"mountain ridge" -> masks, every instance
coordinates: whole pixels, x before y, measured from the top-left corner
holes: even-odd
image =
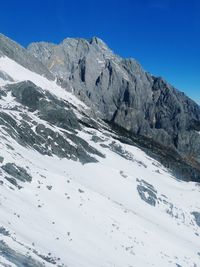
[[[200,170],[200,134],[200,107],[183,93],[177,90],[161,77],[156,77],[143,70],[142,66],[138,62],[133,59],[126,59],[114,54],[112,50],[99,38],[93,37],[89,39],[79,38],[67,38],[58,44],[43,42],[32,43],[25,49],[18,47],[16,43],[7,38],[2,36],[4,45],[0,47],[0,51],[5,52],[6,44],[7,39],[10,53],[14,55],[15,51],[19,51],[25,55],[29,54],[37,60],[42,67],[42,72],[37,67],[37,72],[49,78],[45,73],[50,73],[51,79],[55,79],[65,90],[72,92],[81,100],[92,109],[93,116],[98,117],[104,120],[115,124],[137,135],[145,138],[149,138],[158,143],[164,145],[165,149],[172,149],[180,154],[188,164]],[[18,56],[18,62],[26,65],[22,59]],[[27,68],[31,69],[33,67],[28,64]],[[10,56],[7,51],[6,55]]]
[[[63,60],[61,66],[55,63],[55,68],[51,67],[51,71],[60,78],[72,84],[76,95],[99,111],[105,120],[112,121],[121,126],[135,133],[146,136],[165,144],[167,146],[171,144],[181,153],[190,155],[193,154],[195,159],[199,160],[199,136],[195,131],[200,131],[200,110],[199,105],[182,93],[177,90],[162,78],[151,75],[142,69],[141,65],[132,59],[124,59],[114,54],[107,46],[105,51],[95,43],[95,47],[88,48],[90,44],[87,40],[69,38],[55,47],[50,57],[44,61],[40,53],[43,49],[42,46],[38,47],[34,43],[27,48],[35,56],[40,58],[45,66],[49,67],[47,61],[52,63],[55,59],[62,58],[66,56],[66,60],[71,62],[68,67]],[[187,146],[192,147],[192,144],[188,142],[190,138],[198,140],[195,144],[196,150],[187,151]],[[85,44],[81,46],[79,42],[77,45],[73,44],[79,40]],[[193,115],[191,124],[187,114]],[[163,103],[167,97],[169,102]],[[170,113],[170,108],[172,111],[176,107],[175,111]],[[164,115],[159,114],[161,109]],[[168,131],[170,128],[175,130]],[[187,111],[187,105],[190,110]],[[185,144],[185,138],[188,140]],[[61,51],[65,51],[63,55]],[[87,43],[87,48],[84,47]],[[156,112],[156,105],[158,111]],[[182,134],[178,133],[184,131]]]
[[[176,91],[161,79],[152,78],[137,65],[135,61],[122,59],[109,53],[103,54],[94,43],[90,46],[74,41],[65,41],[65,53],[59,48],[49,61],[47,56],[47,67],[36,58],[32,61],[27,51],[8,41],[8,49],[4,38],[0,47],[0,233],[0,266],[5,267],[133,267],[153,266],[158,267],[194,267],[200,265],[199,241],[200,231],[199,222],[200,218],[199,193],[200,172],[197,161],[185,157],[172,146],[171,139],[168,146],[154,138],[140,134],[146,129],[148,134],[150,124],[162,127],[161,131],[178,131],[188,139],[188,133],[198,129],[198,110],[195,104]],[[50,72],[52,79],[44,76],[55,59],[54,71],[63,75],[63,79]],[[194,134],[191,149],[198,154],[198,139]],[[135,126],[136,131],[130,131],[129,125]],[[59,64],[60,60],[64,61],[61,69]],[[30,61],[26,62],[26,55]],[[176,138],[177,144],[181,141]],[[157,116],[155,121],[153,115]]]

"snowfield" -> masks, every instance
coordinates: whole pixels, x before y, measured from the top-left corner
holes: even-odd
[[[192,182],[184,182],[179,180],[158,162],[150,157],[137,147],[120,143],[108,129],[97,130],[84,127],[75,134],[103,154],[106,157],[95,156],[97,162],[83,164],[79,161],[44,155],[29,147],[22,146],[6,132],[4,126],[0,124],[0,266],[9,266],[16,267],[20,266],[97,267],[146,267],[150,266],[161,267],[196,267],[200,266],[200,214],[200,185]],[[64,99],[83,110],[88,108],[74,96],[60,87],[54,82],[47,79],[24,68],[12,60],[5,57],[0,57],[0,70],[11,76],[14,82],[29,80],[44,90],[48,90],[59,98]],[[7,163],[13,163],[17,166],[24,168],[32,178],[31,182],[25,182],[18,181],[19,189],[6,179],[7,173],[1,167]],[[17,122],[21,119],[20,105],[11,94],[0,98],[0,106],[2,111],[13,116]],[[31,118],[43,124],[50,129],[61,130],[40,119],[33,113]],[[5,84],[12,82],[0,79],[0,87],[5,91]]]

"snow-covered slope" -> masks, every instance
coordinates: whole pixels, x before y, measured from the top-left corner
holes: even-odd
[[[26,69],[7,57],[0,57],[0,78],[0,144],[0,266],[10,266],[15,267],[28,266],[109,267],[138,267],[155,266],[194,267],[200,266],[200,188],[198,183],[179,181],[171,172],[138,148],[118,141],[116,134],[103,122],[88,118],[89,110],[83,103],[70,93],[66,91],[53,82]],[[42,107],[48,103],[60,112],[60,106],[67,112],[72,112],[75,117],[70,114],[73,121],[68,128],[62,120],[57,124],[47,116],[50,106],[43,111]],[[22,88],[22,81],[30,80],[36,87],[29,83],[27,88],[31,87],[32,99],[37,104],[34,109],[23,101],[28,100],[23,94],[17,96],[15,88]]]
[[[55,81],[51,81],[44,77],[25,68],[17,63],[13,60],[5,56],[4,57],[0,57],[0,72],[6,73],[10,77],[12,77],[13,81],[14,82],[18,82],[22,81],[27,80],[31,81],[36,85],[43,88],[45,90],[47,90],[53,94],[56,94],[56,96],[63,99],[67,99],[69,101],[73,104],[78,105],[76,106],[81,105],[85,107],[86,109],[86,107],[83,102],[80,102],[74,95],[57,85]],[[1,78],[0,81],[0,86],[6,84],[6,81]]]

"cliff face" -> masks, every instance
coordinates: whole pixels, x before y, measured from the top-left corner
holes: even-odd
[[[97,38],[93,38],[89,40],[68,38],[58,45],[43,43],[34,43],[28,46],[28,51],[42,62],[64,87],[71,85],[76,95],[83,100],[97,112],[101,118],[114,123],[130,131],[139,135],[152,138],[153,140],[173,149],[177,149],[182,155],[199,161],[200,141],[200,107],[193,101],[177,90],[160,77],[155,77],[144,71],[140,65],[133,59],[124,59],[114,54],[103,41]]]
[[[146,137],[168,148],[175,150],[190,161],[195,162],[199,165],[200,159],[200,107],[193,101],[165,81],[159,77],[155,77],[143,70],[140,64],[133,59],[124,59],[113,53],[103,41],[95,37],[89,40],[77,38],[68,38],[58,45],[44,42],[30,44],[26,50],[15,42],[0,34],[0,51],[1,55],[7,56],[26,68],[39,74],[51,80],[54,80],[66,90],[71,91],[88,105],[92,109],[95,116],[122,127],[127,130],[139,136]],[[5,74],[1,70],[0,78],[5,78]]]
[[[23,47],[14,41],[5,36],[1,34],[0,35],[0,56],[4,55],[12,59],[18,63],[26,68],[35,72],[41,75],[45,76],[49,79],[54,79],[54,75],[48,71],[48,69],[38,60],[33,56]]]

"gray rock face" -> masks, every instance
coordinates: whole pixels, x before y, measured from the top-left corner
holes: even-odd
[[[26,169],[23,168],[15,165],[14,163],[6,163],[2,168],[6,173],[13,177],[22,182],[31,182],[32,178],[27,172]]]
[[[200,136],[198,133],[200,130],[200,107],[193,101],[187,97],[182,93],[178,91],[171,86],[160,78],[154,78],[153,93],[154,107],[154,116],[155,116],[153,128],[156,130],[161,129],[165,131],[170,138],[173,145],[183,154],[192,155],[198,159],[199,159],[200,146]],[[163,140],[163,141],[165,145],[165,140]]]
[[[81,130],[81,121],[78,120],[72,109],[70,103],[60,99],[36,86],[36,85],[29,81],[16,83],[7,85],[4,89],[4,96],[10,92],[21,105],[13,109],[17,110],[19,117],[11,116],[2,110],[0,113],[0,126],[2,126],[7,133],[11,137],[23,146],[32,148],[44,155],[50,155],[48,156],[56,155],[61,158],[66,158],[74,160],[78,160],[84,164],[91,162],[97,162],[96,156],[104,157],[105,156],[81,138],[76,135],[78,130]],[[3,166],[1,168],[13,177],[5,177],[9,182],[18,187],[15,177],[18,180],[20,177],[16,168],[12,164]]]
[[[2,71],[0,71],[0,78],[3,80],[5,80],[13,82],[13,81],[12,77],[11,77]],[[1,57],[1,53],[0,55]]]
[[[89,40],[67,38],[61,44],[56,45],[45,43],[33,43],[27,49],[44,64],[58,79],[62,85],[71,83],[76,95],[96,110],[101,118],[114,123],[136,134],[150,138],[161,144],[179,151],[183,155],[200,162],[200,135],[196,132],[200,132],[200,107],[193,101],[177,90],[161,78],[157,78],[145,72],[139,64],[133,59],[124,59],[117,56],[98,38],[93,38]]]
[[[37,87],[36,85],[29,81],[26,81],[18,83],[8,85],[7,88],[11,90],[12,94],[17,100],[19,102],[23,105],[27,107],[32,111],[38,110],[41,118],[53,124],[66,129],[80,129],[77,119],[73,112],[71,111],[69,106],[63,101],[57,99],[50,94],[43,92],[41,88]]]
[[[152,185],[143,180],[141,180],[137,179],[138,183],[137,188],[140,198],[148,204],[152,206],[156,206],[157,200],[157,192]]]
[[[7,87],[10,88],[13,96],[22,104],[28,107],[34,111],[35,110],[38,108],[40,98],[44,96],[43,95],[40,89],[36,85],[29,81],[24,81],[26,82],[21,82],[16,84],[12,84]]]
[[[39,102],[39,110],[41,115],[39,116],[43,119],[53,124],[63,128],[66,129],[80,129],[80,127],[76,117],[73,112],[69,109],[65,109],[64,107],[58,105],[53,102],[50,102],[44,99]]]
[[[200,213],[198,212],[192,212],[192,214],[194,217],[197,225],[200,227]]]
[[[50,79],[54,79],[54,77],[44,65],[32,55],[24,48],[18,44],[2,34],[0,34],[0,56],[6,56],[14,60],[26,68],[27,68],[37,73],[45,76]]]

